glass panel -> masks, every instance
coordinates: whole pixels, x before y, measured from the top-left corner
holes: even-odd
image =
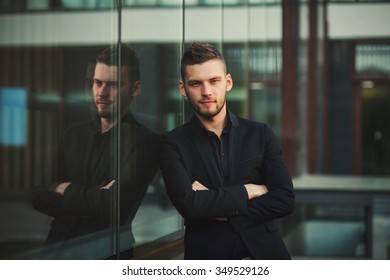
[[[161,1],[165,3],[169,2],[170,6],[162,8],[151,7],[124,9],[122,23],[122,42],[129,44],[135,49],[139,56],[141,67],[141,81],[142,87],[141,94],[134,99],[131,107],[131,111],[137,120],[151,130],[159,134],[175,127],[181,124],[183,107],[178,90],[179,73],[178,69],[180,61],[183,29],[182,31],[183,9],[181,0],[174,1]],[[133,222],[133,231],[135,238],[136,253],[141,246],[182,229],[182,220],[176,209],[172,205],[167,195],[161,174],[158,172],[147,190],[146,194]],[[154,157],[157,159],[157,152]]]
[[[63,8],[80,10],[108,7],[104,12],[77,12],[13,15],[5,15],[0,18],[2,25],[7,27],[1,42],[2,80],[0,86],[0,158],[1,166],[0,187],[3,213],[18,213],[11,223],[3,221],[0,235],[1,258],[32,259],[90,259],[117,258],[120,251],[122,259],[131,257],[133,245],[137,247],[182,229],[182,220],[167,198],[161,176],[157,171],[157,135],[182,123],[184,108],[177,90],[179,75],[178,69],[183,38],[183,12],[182,1],[169,1],[169,8],[157,10],[153,7],[119,10],[113,6],[106,6],[113,1],[60,2]],[[126,57],[125,50],[118,51],[119,40],[133,49],[140,60],[141,88],[134,76],[127,76],[126,60],[118,60]],[[114,55],[106,62],[96,63],[97,57],[104,49],[112,48]],[[63,194],[54,192],[58,181],[72,181]],[[122,118],[123,108],[127,101],[132,94],[130,110],[134,120],[129,114]],[[110,111],[95,124],[97,106],[104,111],[109,107]],[[106,132],[101,131],[107,118],[114,126]],[[118,72],[119,64],[125,68]],[[31,18],[35,24],[28,24]],[[172,92],[178,95],[172,99]],[[114,185],[108,185],[114,179]]]
[[[104,259],[116,253],[116,230],[118,223],[117,211],[118,205],[116,201],[118,186],[109,190],[99,189],[112,180],[119,182],[118,171],[119,131],[114,130],[103,138],[93,134],[100,130],[100,126],[93,127],[90,121],[93,116],[92,84],[88,83],[86,88],[86,80],[92,78],[97,54],[105,47],[115,46],[118,39],[118,16],[116,6],[105,6],[109,8],[98,18],[99,26],[95,26],[101,38],[106,38],[105,43],[92,45],[87,41],[92,39],[85,35],[87,26],[81,16],[46,13],[19,14],[5,15],[1,17],[2,26],[7,26],[1,40],[1,69],[2,77],[0,87],[0,166],[0,194],[2,215],[1,220],[0,249],[1,259]],[[104,142],[103,146],[97,148],[97,138]],[[28,8],[44,8],[36,2],[34,7],[29,4]],[[74,126],[82,121],[87,121],[81,126]]]
[[[364,78],[371,77],[379,78],[386,77],[390,75],[390,46],[383,44],[360,44],[356,46],[356,54],[355,69],[357,76],[360,76]]]

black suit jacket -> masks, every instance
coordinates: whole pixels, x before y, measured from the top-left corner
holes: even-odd
[[[292,213],[294,204],[294,196],[292,180],[283,161],[281,151],[274,134],[266,124],[238,118],[229,112],[232,123],[229,138],[230,156],[229,165],[231,186],[224,186],[220,177],[209,140],[199,121],[195,116],[186,124],[162,135],[161,158],[161,167],[168,194],[173,203],[185,220],[186,231],[185,236],[185,259],[228,259],[233,258],[235,248],[234,244],[238,234],[254,259],[286,259],[290,258],[275,220]],[[267,194],[249,201],[245,187],[246,183],[265,184],[269,190]],[[191,185],[196,180],[208,187],[208,191],[193,191]],[[218,222],[215,217],[227,217],[229,222]]]
[[[116,125],[106,133],[101,133],[100,122],[99,118],[78,124],[68,129],[62,139],[58,157],[58,172],[57,180],[61,182],[71,182],[63,196],[49,190],[38,191],[34,195],[32,204],[35,209],[54,218],[46,240],[46,245],[72,240],[84,235],[93,236],[97,233],[106,234],[106,243],[110,245],[109,238],[111,232],[107,230],[110,226],[116,201],[117,182],[108,190],[99,189],[117,177],[116,169],[120,167],[120,223],[131,229],[131,223],[146,193],[147,187],[154,177],[158,167],[157,150],[160,139],[159,135],[137,122],[130,112],[121,120],[120,141],[120,166],[117,165],[117,155],[115,151],[117,140]],[[73,254],[77,259],[80,254],[76,249],[72,251],[68,247],[74,243],[66,242],[63,245],[66,255]],[[128,232],[126,243],[132,244],[134,240],[132,233]],[[59,252],[57,256],[51,256],[60,258],[64,257]],[[60,246],[50,246],[56,249]]]

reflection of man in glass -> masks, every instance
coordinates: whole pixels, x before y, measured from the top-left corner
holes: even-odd
[[[137,122],[129,110],[130,105],[134,97],[140,94],[141,90],[139,62],[137,56],[129,46],[122,45],[120,54],[121,62],[121,68],[117,67],[118,56],[117,47],[109,48],[103,51],[98,57],[94,72],[92,91],[98,116],[94,119],[77,125],[69,129],[62,140],[58,158],[58,182],[53,184],[50,191],[41,192],[34,197],[33,205],[37,210],[55,218],[46,240],[46,246],[81,236],[88,235],[88,241],[97,236],[92,234],[107,229],[112,222],[113,212],[116,206],[120,206],[120,223],[129,226],[146,192],[148,185],[153,178],[158,167],[155,158],[155,150],[160,137]],[[116,201],[116,191],[119,187],[120,200]],[[63,247],[70,249],[69,243],[62,243]],[[120,128],[117,120],[119,115],[121,119]],[[123,238],[133,239],[132,235]],[[133,253],[131,249],[127,257]],[[118,142],[118,132],[120,138]],[[107,238],[105,242],[110,242]]]

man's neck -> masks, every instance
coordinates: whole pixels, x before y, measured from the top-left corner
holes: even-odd
[[[114,115],[109,117],[105,117],[107,118],[100,117],[101,128],[101,132],[104,133],[108,131],[119,122],[117,120]],[[129,111],[123,111],[120,116],[121,121],[122,119]]]
[[[226,124],[228,119],[227,111],[228,110],[224,109],[216,116],[212,118],[206,118],[198,116],[197,116],[200,121],[206,130],[214,132],[220,139],[220,137]]]
[[[110,130],[116,123],[117,122],[114,122],[108,118],[100,118],[101,122],[100,121],[101,125],[101,132],[104,133]]]

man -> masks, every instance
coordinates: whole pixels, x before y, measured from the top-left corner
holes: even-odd
[[[38,193],[33,200],[33,205],[35,209],[50,216],[54,217],[45,245],[50,245],[88,235],[90,240],[94,233],[103,232],[104,243],[111,244],[107,237],[113,232],[107,229],[113,224],[113,212],[118,205],[120,206],[120,224],[130,226],[130,232],[124,238],[132,240],[131,223],[151,181],[155,175],[158,168],[158,162],[155,158],[156,148],[160,139],[158,135],[137,122],[129,110],[132,100],[141,93],[139,61],[134,51],[126,45],[121,45],[121,68],[117,64],[118,56],[117,47],[108,48],[99,55],[95,65],[92,88],[94,104],[96,108],[97,116],[93,120],[82,123],[70,128],[65,134],[60,146],[58,160],[58,181],[52,185],[51,190]],[[77,249],[71,248],[68,242],[58,246],[64,251],[63,255],[55,256],[46,254],[46,258],[51,256],[61,258],[79,258],[80,254]],[[117,194],[115,190],[119,190],[120,200],[116,200]],[[126,255],[127,259],[132,256],[132,250]],[[118,122],[118,116],[120,120],[120,128]],[[90,248],[97,249],[97,245]]]
[[[185,52],[181,61],[181,70],[180,93],[187,98],[195,114],[189,122],[163,135],[161,150],[161,167],[168,194],[176,208],[185,219],[184,259],[290,259],[275,220],[291,213],[294,205],[293,185],[287,169],[282,160],[281,152],[274,135],[268,125],[236,117],[227,109],[226,94],[234,87],[231,75],[227,74],[224,58],[214,46],[206,43],[194,42]]]

